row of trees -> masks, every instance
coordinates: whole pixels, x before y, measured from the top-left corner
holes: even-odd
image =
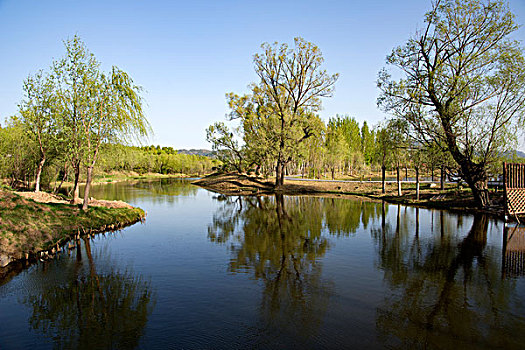
[[[209,173],[218,168],[221,164],[219,160],[204,156],[187,154],[180,154],[171,147],[147,146],[142,147],[118,145],[111,145],[106,147],[100,158],[99,165],[100,170],[105,172],[118,171],[132,171],[141,174],[147,173],[170,174],[180,174],[199,175]]]
[[[300,145],[286,168],[288,173],[300,174],[309,177],[319,177],[321,173],[330,172],[333,179],[336,174],[347,175],[356,175],[373,168],[408,167],[414,168],[423,165],[433,169],[451,163],[436,149],[423,148],[408,137],[406,133],[407,125],[396,121],[389,121],[371,128],[365,120],[361,125],[353,116],[338,116],[330,118],[326,124],[318,116],[315,125],[315,133]],[[257,157],[257,153],[251,153],[246,144],[239,146],[236,136],[240,139],[244,131],[238,127],[231,131],[225,123],[218,122],[208,128],[207,135],[222,162],[225,170],[252,171],[268,175],[272,168],[267,166],[268,161]]]
[[[61,163],[64,173],[73,172],[74,179],[73,202],[78,198],[78,186],[81,170],[86,171],[86,184],[84,196],[83,209],[87,209],[91,181],[94,167],[103,147],[108,144],[140,139],[148,135],[150,129],[142,109],[141,88],[135,85],[129,75],[115,66],[108,72],[102,72],[99,63],[78,36],[64,42],[66,53],[64,57],[54,61],[47,70],[41,70],[27,78],[23,85],[24,97],[19,106],[19,115],[8,121],[8,127],[2,130],[2,142],[4,163],[17,163],[11,175],[18,179],[27,177],[32,170],[30,164],[36,160],[35,179],[35,191],[40,191],[41,176],[47,163]]]
[[[489,205],[487,184],[490,171],[499,160],[517,146],[517,138],[523,128],[525,107],[525,61],[521,44],[509,38],[518,27],[507,5],[502,0],[436,0],[425,17],[426,26],[403,45],[394,49],[387,59],[387,64],[395,69],[380,71],[377,83],[380,90],[378,106],[393,116],[373,131],[360,129],[350,118],[333,118],[325,125],[316,113],[321,109],[321,98],[332,96],[338,75],[331,75],[321,68],[323,58],[318,46],[296,37],[293,49],[284,44],[263,44],[261,53],[254,55],[254,66],[260,81],[250,84],[250,94],[240,96],[233,93],[226,94],[230,110],[227,120],[238,123],[231,130],[225,123],[216,123],[207,129],[207,139],[226,165],[239,171],[255,168],[275,169],[276,186],[283,185],[285,169],[308,166],[311,170],[317,164],[330,168],[333,174],[336,169],[352,170],[358,164],[380,164],[384,174],[387,164],[393,164],[399,170],[401,164],[411,163],[418,175],[420,165],[438,163],[463,178],[480,207]]]
[[[53,152],[48,154],[45,162],[39,172],[41,156],[37,140],[29,133],[25,124],[18,118],[11,118],[4,127],[0,126],[0,178],[7,179],[12,187],[30,187],[39,176],[39,187],[46,186],[57,193],[65,181],[75,181],[75,174],[71,165],[63,154]],[[171,147],[149,146],[138,147],[119,144],[103,143],[99,149],[96,172],[100,174],[106,174],[114,172],[135,172],[139,174],[153,173],[168,174],[181,174],[200,175],[211,172],[220,166],[220,161],[206,156],[184,154],[180,154]]]

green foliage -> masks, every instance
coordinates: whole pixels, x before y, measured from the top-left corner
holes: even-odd
[[[330,167],[332,175],[332,179],[336,178],[335,177],[335,170],[338,165],[340,168],[345,159],[345,157],[348,153],[349,147],[342,128],[338,128],[336,124],[331,119],[328,124],[328,130],[326,136],[326,164]]]
[[[505,2],[498,0],[443,0],[434,3],[431,11],[425,15],[426,28],[413,36],[405,45],[395,48],[387,58],[387,63],[401,71],[402,77],[396,81],[388,70],[381,70],[377,84],[381,91],[378,103],[384,110],[407,122],[420,143],[434,144],[450,154],[459,167],[460,174],[469,185],[480,206],[488,205],[487,176],[487,167],[497,160],[498,156],[516,145],[518,129],[523,126],[523,115],[525,111],[525,59],[520,43],[510,39],[510,35],[518,29],[513,16]]]
[[[246,151],[245,147],[239,147],[238,137],[222,122],[218,122],[206,129],[206,140],[212,144],[212,149],[218,158],[224,165],[224,170],[231,170],[235,169],[239,172],[243,172],[247,165],[246,162]],[[238,133],[240,129],[235,127],[234,131]]]
[[[0,129],[0,177],[7,179],[9,183],[13,188],[27,183],[32,180],[33,176],[39,156],[38,147],[33,138],[31,138],[24,125],[18,118],[13,117],[8,120],[6,127]]]
[[[368,125],[366,121],[364,121],[361,130],[361,150],[365,160],[366,164],[370,165],[372,163],[374,156],[375,143],[375,139],[376,135],[374,130],[370,130]]]
[[[74,174],[74,197],[79,196],[76,191],[82,165],[87,169],[87,185],[84,197],[88,198],[92,171],[97,161],[101,148],[107,145],[139,141],[150,133],[150,127],[144,115],[142,107],[141,88],[136,86],[129,75],[115,66],[107,73],[100,70],[100,64],[77,35],[63,43],[67,52],[63,57],[53,62],[50,68],[46,71],[41,70],[24,81],[24,96],[19,106],[19,117],[12,120],[8,128],[2,130],[0,150],[6,159],[0,165],[1,176],[11,178],[13,183],[22,181],[29,185],[34,173],[35,191],[39,191],[41,178],[49,181],[61,179],[65,180],[71,167]]]
[[[212,172],[222,164],[219,160],[203,156],[182,154],[178,154],[172,147],[148,146],[141,147],[109,144],[105,144],[101,150],[99,162],[99,170],[108,173],[115,171],[133,171],[140,174],[155,173],[170,175],[171,174],[181,174],[200,175]]]
[[[276,185],[283,184],[285,168],[290,162],[299,158],[305,141],[320,134],[318,119],[315,113],[321,108],[321,98],[332,96],[338,75],[328,75],[326,71],[321,69],[323,58],[319,47],[300,38],[295,38],[293,49],[286,44],[271,44],[265,43],[261,46],[262,52],[254,55],[255,71],[259,78],[259,82],[250,85],[251,95],[240,96],[232,93],[227,95],[228,103],[231,110],[230,119],[240,119],[240,133],[244,142],[244,157],[250,157],[252,164],[272,163],[276,170]],[[208,140],[221,149],[223,153],[228,152],[233,156],[239,148],[234,142],[232,133],[221,123],[217,123],[208,129]]]

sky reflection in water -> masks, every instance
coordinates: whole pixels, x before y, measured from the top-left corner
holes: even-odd
[[[505,241],[503,224],[483,216],[467,216],[369,201],[299,196],[227,197],[200,189],[180,180],[156,180],[98,186],[93,189],[93,197],[124,200],[148,210],[147,221],[109,236],[82,241],[77,249],[55,261],[30,267],[0,286],[0,348],[17,348],[37,345],[41,348],[131,348],[136,347],[159,348],[340,348],[344,347],[393,348],[422,347],[455,348],[472,344],[478,348],[519,348],[525,339],[525,285],[521,268],[525,245],[522,230],[508,231]]]

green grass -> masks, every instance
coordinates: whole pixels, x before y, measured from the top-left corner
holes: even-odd
[[[23,256],[23,252],[33,253],[50,248],[59,242],[64,242],[73,234],[93,231],[97,232],[109,229],[113,224],[115,228],[121,227],[141,219],[145,214],[141,208],[118,208],[90,207],[85,213],[77,206],[62,204],[50,204],[39,203],[20,197],[12,192],[0,191],[0,249],[3,253],[17,258]]]

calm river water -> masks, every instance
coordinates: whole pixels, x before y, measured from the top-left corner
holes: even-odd
[[[503,223],[481,216],[462,215],[368,201],[311,197],[227,197],[201,189],[181,180],[158,180],[95,186],[92,195],[98,198],[121,199],[148,211],[147,220],[116,233],[99,235],[53,261],[34,265],[7,281],[0,281],[0,349],[53,348],[243,349],[248,348],[280,349],[405,348],[522,348],[525,343],[525,279],[518,263],[525,253],[523,230],[509,229],[505,237]]]

